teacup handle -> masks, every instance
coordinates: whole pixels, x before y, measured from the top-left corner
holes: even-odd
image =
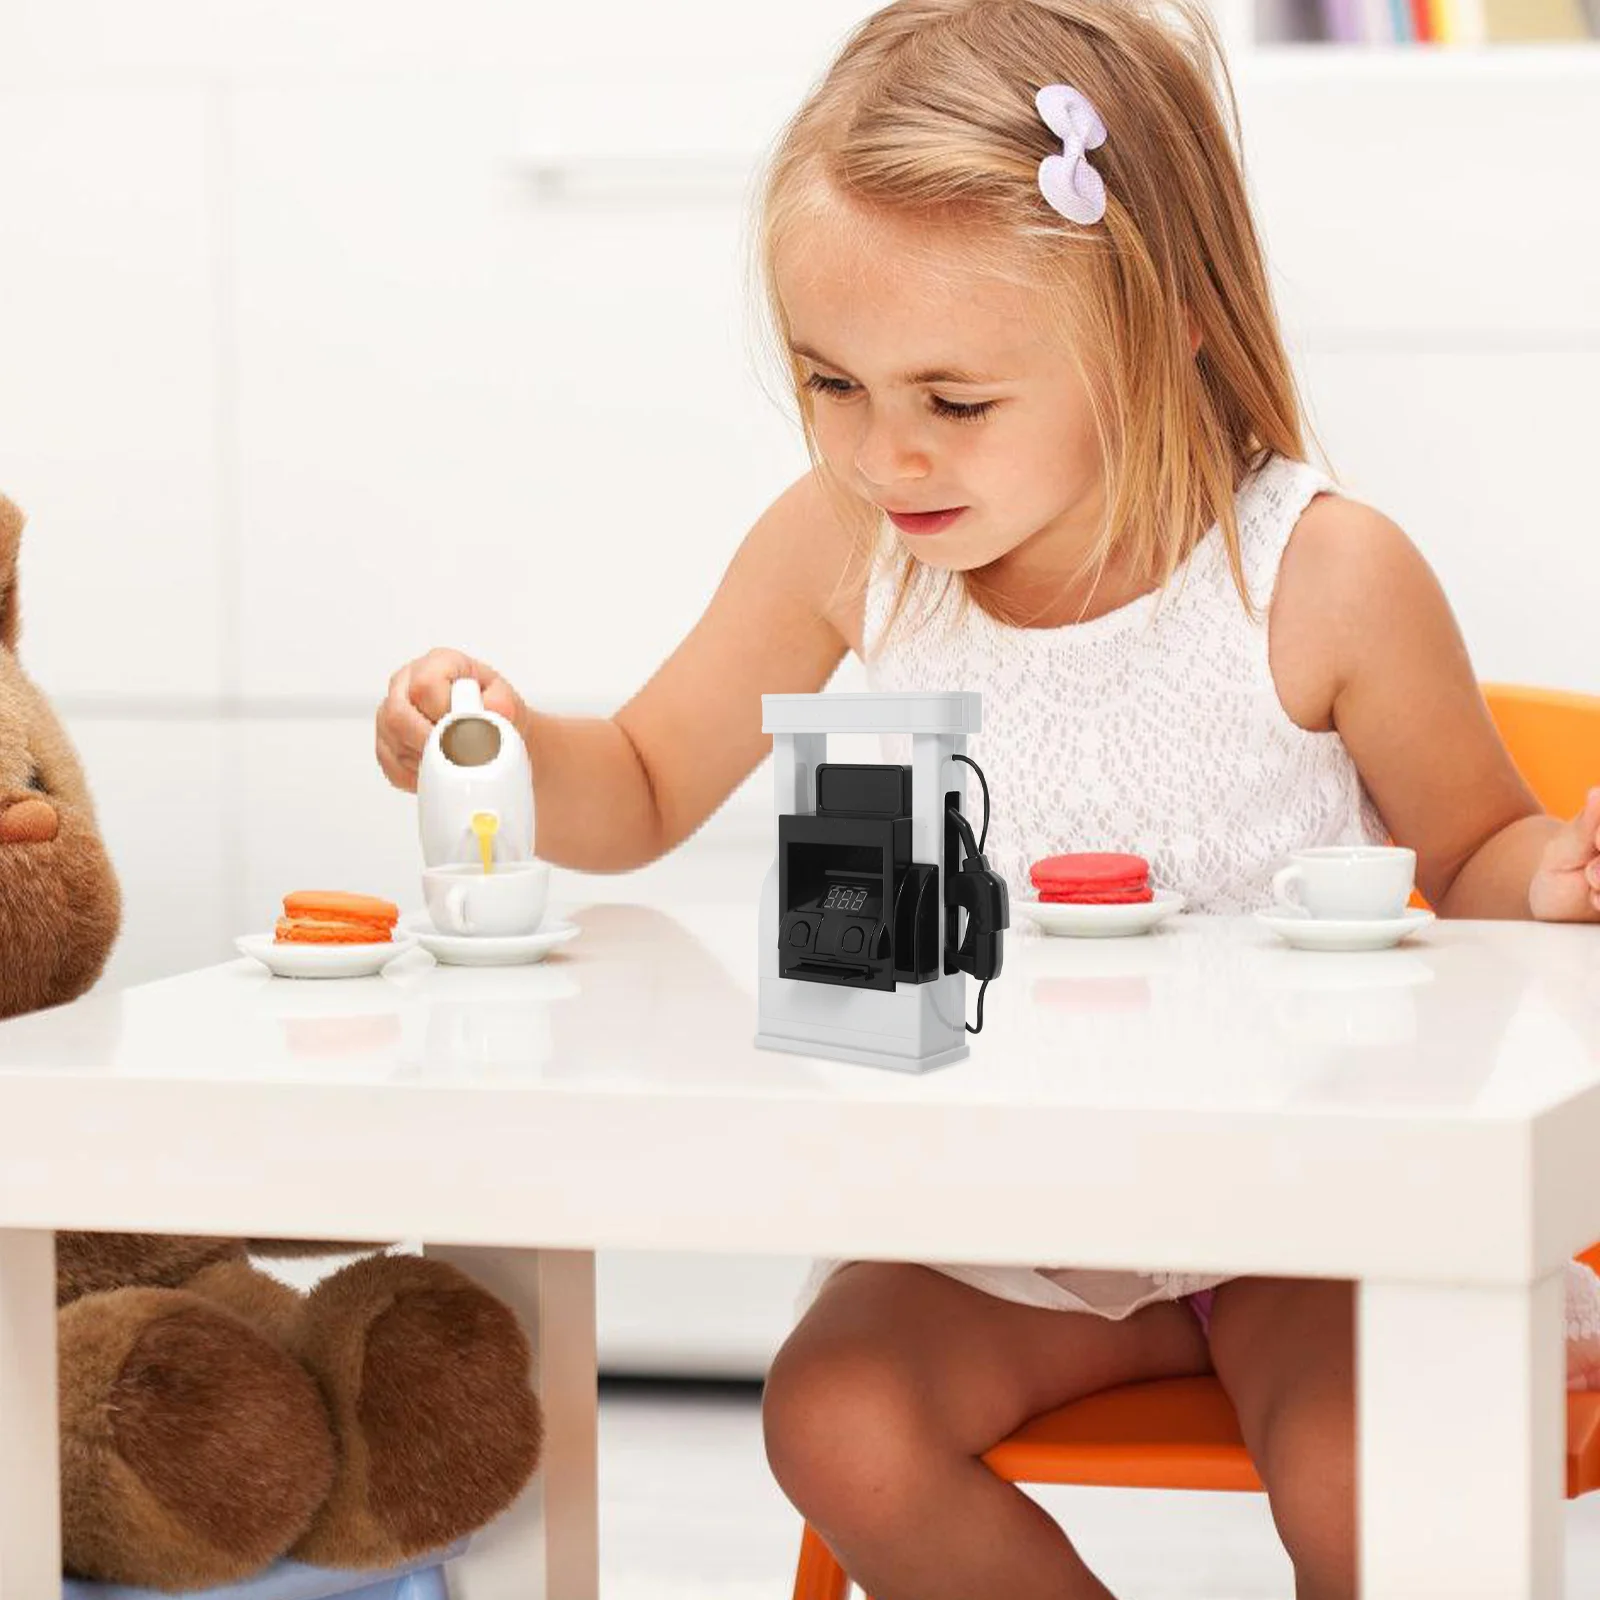
[[[1276,872],[1272,881],[1272,891],[1275,902],[1280,905],[1296,911],[1303,911],[1306,907],[1288,892],[1290,884],[1303,878],[1303,870],[1298,864],[1290,864]]]
[[[473,930],[466,909],[467,890],[463,885],[453,885],[448,890],[445,897],[445,914],[452,931],[461,934],[471,934]]]

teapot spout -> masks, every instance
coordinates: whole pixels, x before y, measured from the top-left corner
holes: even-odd
[[[533,860],[533,811],[530,792],[527,805],[504,803],[492,806],[468,802],[460,807],[422,808],[421,831],[425,865],[431,866],[481,862],[484,851],[483,839],[487,839],[492,860],[505,863]]]

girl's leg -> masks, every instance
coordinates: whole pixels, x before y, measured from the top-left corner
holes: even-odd
[[[768,1457],[779,1483],[857,1583],[877,1600],[973,1600],[977,1596],[1005,1596],[1007,1600],[1112,1600],[1082,1561],[1052,1519],[1018,1489],[996,1477],[978,1458],[1026,1420],[1083,1395],[1124,1382],[1209,1372],[1207,1347],[1192,1312],[1174,1301],[1146,1307],[1124,1321],[1016,1305],[914,1265],[855,1263],[835,1273],[780,1351],[768,1376],[763,1409]]]
[[[1347,1281],[1241,1278],[1217,1288],[1209,1337],[1215,1371],[1235,1404],[1246,1445],[1268,1492],[1274,1521],[1295,1568],[1297,1600],[1355,1600],[1358,1590],[1355,1472],[1355,1285]]]

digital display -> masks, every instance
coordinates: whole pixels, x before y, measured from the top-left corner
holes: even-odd
[[[837,885],[829,889],[821,909],[851,912],[859,911],[865,903],[869,891],[865,888],[848,885]]]

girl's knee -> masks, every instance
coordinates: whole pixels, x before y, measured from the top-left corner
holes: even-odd
[[[762,1421],[767,1458],[780,1487],[808,1520],[824,1531],[866,1518],[893,1520],[896,1505],[913,1494],[918,1461],[933,1447],[933,1428],[907,1374],[879,1353],[861,1345],[807,1341],[796,1336],[781,1349],[770,1370],[763,1394]]]

